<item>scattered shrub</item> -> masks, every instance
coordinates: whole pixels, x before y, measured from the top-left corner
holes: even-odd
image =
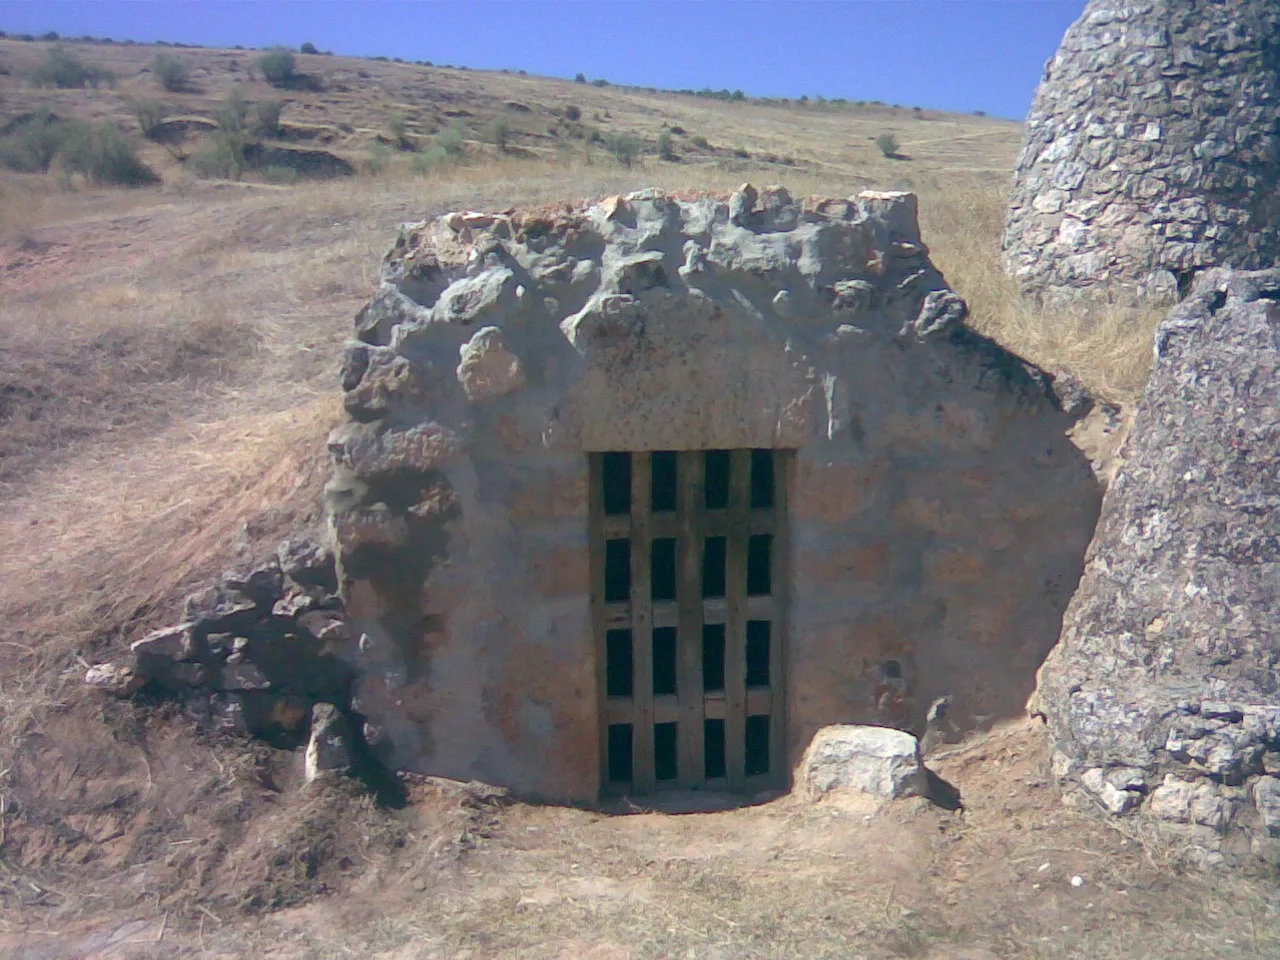
[[[592,81],[592,85],[597,87],[602,88],[610,86],[610,82],[603,78],[598,78]]]
[[[388,121],[388,130],[391,138],[396,147],[402,150],[411,149],[413,145],[408,135],[408,120],[403,114],[393,114]]]
[[[159,177],[138,158],[136,144],[114,125],[102,124],[91,128],[80,126],[68,140],[61,157],[65,169],[70,173],[79,173],[92,183],[100,185],[143,186],[159,182]]]
[[[285,105],[283,101],[272,100],[258,102],[253,104],[248,118],[250,130],[255,136],[264,137],[279,135],[280,130],[280,118]]]
[[[576,122],[581,119],[581,111],[579,107],[575,105],[568,105],[563,109],[562,114],[568,121]]]
[[[189,70],[184,61],[170,54],[160,53],[154,59],[151,66],[153,75],[162,88],[170,92],[181,92],[187,89],[189,82]]]
[[[211,179],[239,179],[246,165],[243,136],[238,133],[219,128],[188,161],[190,167],[199,177]]]
[[[243,95],[238,87],[232,87],[217,114],[216,119],[220,130],[228,134],[237,135],[242,134],[246,127],[250,105]]]
[[[980,117],[984,117],[987,115],[985,110],[974,110],[972,113],[973,116]]]
[[[895,158],[898,154],[899,144],[894,134],[889,132],[885,132],[877,136],[875,142],[877,146],[886,158]]]
[[[162,126],[168,114],[168,106],[161,101],[144,99],[132,102],[132,110],[139,125],[140,131],[144,137],[150,140],[158,140]]]
[[[501,151],[506,152],[510,131],[507,121],[500,117],[495,117],[487,123],[481,132],[482,139],[486,142],[491,143]]]
[[[670,132],[675,135],[684,135],[686,131],[682,126],[678,125],[674,125],[670,127]]]
[[[410,171],[417,176],[423,176],[442,166],[446,165],[451,159],[449,154],[439,146],[432,146],[427,150],[414,155],[410,162]]]
[[[376,176],[382,174],[390,164],[391,152],[387,145],[376,141],[371,147],[366,163],[366,168],[369,173]]]
[[[746,148],[739,146],[733,150],[733,155],[740,159],[750,159],[750,153]]]
[[[294,83],[297,79],[295,54],[289,49],[282,47],[272,47],[258,61],[258,65],[265,80],[272,85],[278,87],[287,87]]]
[[[269,183],[284,185],[295,183],[299,176],[298,169],[285,165],[267,165],[262,172],[264,179]]]
[[[0,165],[19,172],[32,173],[47,172],[75,129],[77,123],[60,120],[46,108],[42,108],[33,118],[0,140]]]
[[[691,142],[697,147],[704,150],[708,150],[712,149],[708,139],[704,136],[700,135],[696,135],[691,138]]]
[[[628,134],[612,134],[604,140],[606,148],[610,151],[619,164],[625,167],[631,167],[639,157],[641,145],[638,139]]]
[[[319,52],[316,46],[312,42],[308,41],[300,44],[299,52],[303,54],[314,55],[318,54]]]
[[[575,76],[574,80],[577,83],[585,84],[587,81],[585,74],[579,71]]]
[[[47,53],[45,61],[31,73],[31,82],[38,87],[54,87],[66,89],[82,88],[89,86],[97,88],[100,83],[111,85],[116,77],[110,71],[86,65],[82,60],[61,46],[56,46]]]
[[[668,130],[663,130],[659,135],[657,144],[659,157],[666,161],[674,161],[676,156],[673,145],[671,132]]]
[[[449,158],[458,159],[465,155],[466,151],[465,135],[459,124],[455,123],[437,133],[435,137],[435,146],[442,150]]]

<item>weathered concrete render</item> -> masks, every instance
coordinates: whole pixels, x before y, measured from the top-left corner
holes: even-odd
[[[961,730],[1020,713],[1078,578],[1101,498],[1088,464],[1064,435],[1074,422],[1057,404],[1048,377],[964,326],[965,306],[929,261],[910,193],[867,193],[849,200],[796,202],[783,190],[744,187],[730,198],[682,198],[646,191],[586,205],[501,214],[462,212],[405,226],[383,265],[383,287],[360,314],[341,369],[348,421],[331,435],[330,525],[352,637],[339,654],[357,673],[352,707],[374,752],[395,767],[497,783],[549,800],[590,800],[598,792],[598,696],[589,591],[588,451],[791,448],[788,649],[789,761],[793,765],[820,726],[862,722],[920,730],[930,700],[947,693]]]

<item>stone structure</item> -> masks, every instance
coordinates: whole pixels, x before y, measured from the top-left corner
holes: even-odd
[[[1004,242],[1007,269],[1028,291],[1050,297],[1175,298],[1187,290],[1194,272],[1215,265],[1253,269],[1275,265],[1280,246],[1280,4],[1274,0],[1091,0],[1048,65],[1026,124],[1024,148],[1018,162]]]
[[[350,630],[334,649],[355,675],[352,704],[371,749],[392,767],[502,784],[550,800],[590,800],[601,790],[605,669],[593,599],[591,454],[610,451],[781,450],[788,536],[780,541],[785,595],[786,763],[793,766],[820,726],[852,722],[920,729],[930,700],[947,693],[960,729],[1019,713],[1077,581],[1101,496],[1088,464],[1064,435],[1074,422],[1058,405],[1048,377],[964,326],[965,307],[927,259],[912,195],[867,193],[850,200],[797,203],[781,187],[758,192],[746,186],[727,200],[643,192],[582,206],[496,214],[458,213],[406,226],[384,263],[382,289],[360,313],[341,367],[348,421],[329,438],[336,472],[328,490],[329,519]]]
[[[113,696],[131,696],[149,685],[183,702],[187,713],[211,731],[258,737],[289,748],[313,741],[306,760],[309,780],[314,770],[350,768],[350,760],[342,760],[348,728],[342,714],[350,710],[353,672],[334,652],[346,647],[347,634],[331,551],[306,538],[295,538],[281,544],[276,556],[251,569],[227,572],[216,584],[187,598],[183,622],[148,634],[131,644],[132,663],[101,663],[88,668],[84,682]]]
[[[1073,775],[1114,814],[1144,806],[1153,816],[1186,825],[1211,853],[1234,821],[1262,852],[1273,857],[1280,833],[1280,604],[1280,271],[1242,272],[1215,269],[1205,274],[1156,334],[1156,365],[1124,452],[1124,463],[1109,489],[1083,578],[1064,620],[1063,636],[1041,670],[1032,709],[1045,715],[1059,751],[1055,759],[1060,773]]]

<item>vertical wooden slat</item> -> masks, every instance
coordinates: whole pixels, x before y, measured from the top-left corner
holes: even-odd
[[[775,787],[789,787],[790,760],[787,754],[787,730],[786,707],[787,693],[786,670],[786,645],[789,603],[790,567],[788,502],[788,482],[793,459],[789,451],[774,451],[774,508],[776,519],[771,558],[771,590],[773,598],[773,618],[770,632],[769,675],[771,691],[770,750],[770,779]]]
[[[746,639],[747,561],[750,524],[750,480],[751,454],[749,450],[734,450],[731,454],[726,561],[726,599],[727,609],[725,634],[726,770],[729,791],[742,791],[745,787],[746,667]]]
[[[597,726],[600,788],[606,785],[608,773],[608,732],[609,718],[606,677],[607,661],[607,631],[605,611],[605,552],[603,486],[603,454],[593,453],[589,455],[589,503],[588,526],[590,568],[590,604],[595,653],[595,667],[599,720]]]
[[[677,630],[679,719],[678,728],[678,783],[683,788],[698,786],[705,780],[704,702],[702,667],[702,576],[704,489],[704,459],[701,451],[679,452],[677,462],[678,564],[677,599],[679,622]]]
[[[631,587],[630,598],[633,645],[633,790],[637,793],[649,793],[655,789],[653,693],[653,642],[651,575],[651,459],[648,453],[633,453],[631,459],[632,486],[631,503]]]

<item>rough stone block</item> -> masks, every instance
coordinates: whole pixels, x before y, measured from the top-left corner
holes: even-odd
[[[351,771],[353,763],[350,744],[351,734],[349,723],[336,707],[327,703],[316,703],[312,709],[310,735],[305,754],[305,780],[311,783],[330,773],[344,775]]]
[[[814,737],[800,764],[796,779],[804,794],[814,801],[828,796],[865,797],[889,800],[922,794],[925,789],[924,770],[917,739],[904,731],[881,727],[852,725],[838,725],[821,729]]]
[[[1269,837],[1280,837],[1280,778],[1272,776],[1258,778],[1253,787],[1253,798],[1262,826]]]
[[[114,663],[102,663],[89,667],[84,678],[85,684],[113,696],[127,697],[138,691],[146,682],[146,678],[137,674],[129,665]]]

